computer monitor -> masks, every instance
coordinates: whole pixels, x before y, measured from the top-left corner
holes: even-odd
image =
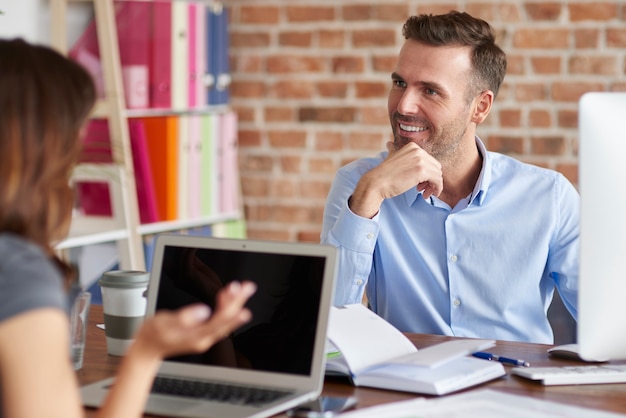
[[[577,332],[579,354],[584,359],[626,359],[626,92],[591,92],[583,95],[579,102],[579,188],[581,200],[580,244],[581,242]]]

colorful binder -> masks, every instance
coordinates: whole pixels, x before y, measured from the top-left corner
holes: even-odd
[[[178,131],[178,118],[174,116],[164,116],[160,117],[150,117],[142,118],[145,129],[150,167],[153,179],[159,219],[163,221],[168,220],[174,220],[178,218],[177,202],[178,194],[177,190],[178,184],[178,145],[177,141]]]
[[[149,77],[150,107],[155,108],[170,108],[172,104],[171,76],[172,56],[171,31],[172,12],[171,10],[172,2],[168,1],[153,1],[151,28],[150,58]]]
[[[158,216],[152,175],[149,165],[144,127],[141,120],[130,119],[128,123],[134,170],[139,214],[141,223],[149,223],[158,221]],[[111,143],[107,120],[95,119],[89,122],[83,141],[83,149],[81,153],[80,161],[87,163],[112,163]],[[108,183],[104,182],[82,182],[77,184],[76,189],[78,203],[82,213],[86,215],[111,216],[112,212],[110,193]]]
[[[219,206],[222,213],[236,212],[239,208],[238,194],[240,193],[238,181],[238,174],[239,170],[238,165],[237,120],[237,115],[233,112],[228,112],[220,115],[220,137],[221,145],[220,149],[221,153],[219,166],[220,168],[220,183]]]
[[[218,2],[214,2],[208,7],[207,30],[208,49],[207,50],[207,70],[213,81],[212,85],[208,90],[208,105],[214,105],[227,104],[230,99],[230,81],[231,81],[228,51],[229,47],[228,20],[228,9],[224,8],[222,4]]]

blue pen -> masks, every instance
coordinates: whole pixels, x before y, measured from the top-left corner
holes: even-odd
[[[497,361],[502,363],[507,364],[523,367],[530,367],[530,363],[520,359],[514,359],[497,355],[495,354],[484,352],[477,352],[473,353],[474,358],[475,357],[487,360]]]

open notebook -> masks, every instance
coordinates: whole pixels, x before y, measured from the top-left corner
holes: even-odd
[[[323,386],[325,341],[336,272],[336,251],[334,247],[317,244],[253,241],[167,234],[157,237],[147,297],[147,316],[161,309],[173,309],[198,301],[213,305],[216,290],[232,280],[251,280],[257,283],[257,290],[246,305],[252,311],[253,319],[205,353],[166,359],[161,366],[146,408],[147,413],[176,417],[267,417],[317,397]],[[81,392],[84,405],[99,407],[114,379],[107,379],[82,387]],[[209,399],[205,393],[216,385],[225,392],[216,399]],[[192,385],[203,397],[182,395]],[[168,394],[153,392],[162,384]]]

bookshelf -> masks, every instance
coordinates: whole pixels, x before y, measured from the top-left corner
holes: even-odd
[[[67,9],[71,2],[87,2],[93,5],[104,95],[98,101],[92,115],[93,119],[107,120],[111,162],[79,163],[70,179],[77,184],[90,181],[108,184],[111,214],[99,215],[76,213],[73,219],[68,237],[55,245],[60,253],[78,247],[109,242],[115,242],[117,247],[120,269],[146,270],[143,237],[168,231],[177,231],[212,225],[217,225],[232,221],[242,221],[242,211],[239,203],[236,207],[230,206],[223,210],[214,211],[210,214],[205,213],[158,220],[147,223],[141,223],[137,190],[138,178],[133,160],[132,133],[128,126],[130,121],[148,118],[219,115],[229,111],[228,103],[187,107],[178,105],[167,108],[136,108],[128,109],[124,89],[123,70],[120,52],[114,0],[50,0],[52,36],[51,44],[65,54],[69,53],[67,34]],[[237,186],[236,194],[240,196],[238,170],[230,171],[231,185]],[[177,1],[181,5],[187,2]]]

